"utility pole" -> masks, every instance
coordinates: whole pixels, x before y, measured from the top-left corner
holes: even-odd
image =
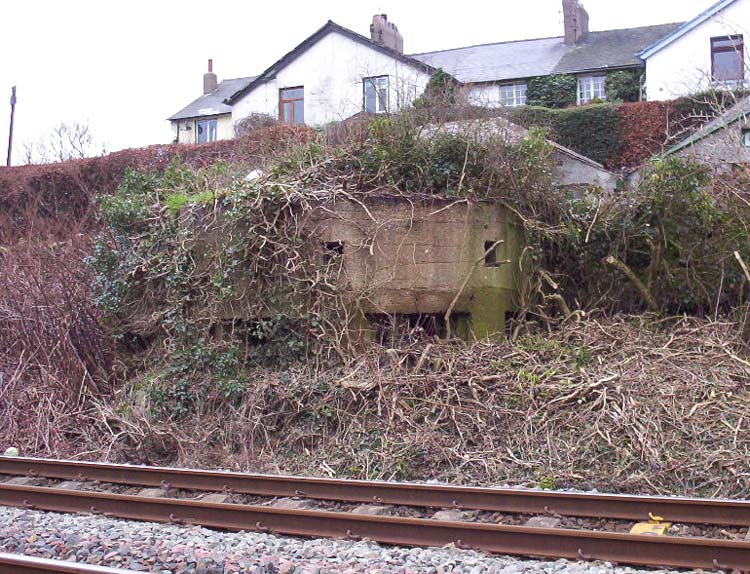
[[[7,161],[6,166],[11,167],[12,149],[13,138],[14,120],[14,116],[16,101],[16,86],[12,86],[12,92],[10,101],[11,109],[10,121],[9,136],[7,155]]]

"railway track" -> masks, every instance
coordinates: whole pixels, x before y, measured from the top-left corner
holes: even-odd
[[[688,536],[652,536],[585,529],[533,527],[462,520],[444,521],[421,517],[360,514],[342,511],[341,503],[363,503],[428,509],[444,508],[501,513],[641,521],[659,516],[664,521],[747,529],[750,525],[750,502],[683,498],[630,496],[357,481],[288,477],[7,457],[0,457],[0,474],[51,483],[55,480],[75,481],[73,487],[57,488],[55,484],[35,485],[0,483],[0,504],[53,511],[103,514],[126,519],[199,525],[228,530],[258,530],[279,534],[314,537],[367,538],[384,544],[434,546],[449,544],[490,552],[537,557],[598,560],[639,565],[750,571],[750,543],[737,534],[733,540]],[[251,505],[178,498],[177,490],[250,495],[257,497],[299,497],[332,505],[335,511],[279,508],[257,499]],[[159,497],[106,492],[106,485],[161,488]]]
[[[0,574],[136,574],[135,571],[64,561],[52,560],[22,555],[4,553],[0,552]]]

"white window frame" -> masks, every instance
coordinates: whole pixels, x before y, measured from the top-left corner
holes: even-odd
[[[743,148],[750,148],[750,128],[745,127],[747,128],[742,128],[741,135],[741,143]]]
[[[376,114],[388,113],[390,93],[389,84],[389,76],[385,75],[381,76],[367,77],[362,79],[363,91],[363,111]],[[372,111],[367,109],[367,92],[368,84],[374,88],[375,92],[375,110]],[[385,95],[383,98],[381,90],[385,90]]]
[[[218,121],[216,118],[208,118],[210,119],[196,120],[194,128],[195,138],[195,143],[205,143],[217,141]],[[200,129],[206,129],[207,133],[205,141],[201,142],[200,139]]]
[[[591,75],[587,76],[578,76],[578,92],[577,101],[578,105],[586,104],[597,98],[603,101],[607,101],[606,82],[606,76],[602,75]]]
[[[527,82],[515,82],[513,83],[501,84],[498,86],[499,100],[500,106],[507,107],[514,107],[526,105],[527,99]]]

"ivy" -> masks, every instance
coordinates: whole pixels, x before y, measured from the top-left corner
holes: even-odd
[[[414,100],[412,105],[416,109],[434,107],[442,107],[455,105],[457,100],[458,88],[458,84],[455,79],[441,68],[438,68],[432,75],[429,80],[423,94]]]
[[[532,78],[527,82],[527,103],[531,106],[539,106],[549,108],[564,108],[575,105],[577,101],[577,97],[578,81],[575,75],[567,74],[559,74],[557,75],[543,76]]]
[[[608,101],[616,103],[636,102],[642,100],[642,91],[641,87],[643,79],[643,72],[640,70],[623,70],[619,71],[609,72],[606,76],[606,88],[608,97]]]
[[[539,126],[549,130],[551,139],[583,155],[608,166],[615,163],[621,152],[620,127],[619,115],[615,107],[609,104],[593,104],[588,106],[560,110],[530,106],[515,108],[511,113],[511,120],[528,127]]]

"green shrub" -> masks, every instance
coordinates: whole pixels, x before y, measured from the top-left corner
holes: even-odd
[[[425,89],[424,93],[413,102],[413,107],[417,109],[438,106],[448,106],[456,104],[458,84],[455,79],[441,68],[438,68],[432,75]]]
[[[527,127],[537,126],[549,130],[551,139],[581,154],[605,165],[615,164],[621,153],[620,128],[619,115],[615,107],[609,104],[593,104],[591,105],[561,110],[529,106],[516,108],[511,113],[511,120]]]
[[[527,103],[532,106],[540,106],[550,108],[563,108],[577,104],[577,99],[578,81],[576,76],[568,74],[558,74],[560,75],[543,76],[529,79],[527,87]]]
[[[643,76],[641,70],[628,70],[626,71],[617,71],[608,73],[606,77],[606,88],[609,102],[618,103],[636,102],[641,100],[641,84]]]

